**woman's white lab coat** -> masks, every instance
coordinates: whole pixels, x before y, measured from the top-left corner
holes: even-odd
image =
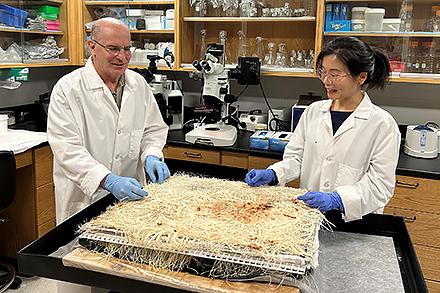
[[[141,184],[145,184],[145,174],[144,167],[146,155],[154,155],[163,158],[162,149],[166,142],[168,127],[163,121],[158,107],[150,87],[142,76],[130,70],[126,70],[121,108],[120,111],[109,89],[104,83],[94,68],[90,58],[84,67],[76,70],[60,79],[53,89],[49,109],[47,134],[49,142],[54,155],[54,179],[56,199],[56,210],[57,224],[81,210],[108,193],[99,187],[101,180],[111,172],[121,176],[135,177]]]
[[[397,124],[390,114],[372,103],[369,97],[365,92],[364,98],[352,114],[348,117],[333,136],[330,110],[331,100],[315,102],[306,109],[301,117],[293,137],[286,147],[284,153],[283,160],[268,167],[274,170],[281,185],[300,177],[300,187],[312,191],[330,192],[336,191],[340,194],[345,210],[345,221],[360,219],[364,215],[374,212],[381,213],[393,194],[395,185],[395,171],[398,159],[400,143],[400,134]]]

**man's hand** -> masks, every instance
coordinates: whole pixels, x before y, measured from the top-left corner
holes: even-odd
[[[313,208],[318,208],[322,212],[326,212],[332,210],[339,210],[343,212],[344,208],[340,195],[336,192],[327,193],[323,192],[307,192],[307,193],[298,197],[298,199],[303,201]]]
[[[150,155],[146,157],[146,159],[145,170],[149,177],[151,182],[154,183],[158,183],[162,184],[166,179],[170,177],[170,172],[166,164],[159,159],[158,157],[151,155]]]
[[[104,188],[113,194],[117,199],[121,200],[140,200],[148,195],[147,191],[143,190],[140,183],[136,179],[128,177],[124,177],[120,176],[110,173],[105,179],[104,184]]]
[[[261,186],[264,185],[269,184],[276,181],[277,179],[275,172],[271,169],[265,170],[259,170],[253,169],[247,173],[245,178],[245,182],[249,185],[255,187]]]

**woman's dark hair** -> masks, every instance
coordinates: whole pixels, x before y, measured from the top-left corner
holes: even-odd
[[[329,42],[327,46],[319,53],[317,60],[317,68],[321,68],[324,57],[330,55],[334,55],[346,65],[352,76],[358,76],[362,72],[367,72],[367,78],[364,85],[367,89],[380,88],[384,88],[390,74],[389,60],[387,56],[378,50],[372,48],[364,42],[354,37],[345,36],[341,36]]]

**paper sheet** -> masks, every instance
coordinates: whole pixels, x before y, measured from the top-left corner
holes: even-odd
[[[7,129],[9,130],[5,133],[0,134],[0,150],[12,151],[16,154],[23,152],[27,150],[44,142],[47,142],[47,136],[46,132],[36,132],[24,130],[15,130]]]

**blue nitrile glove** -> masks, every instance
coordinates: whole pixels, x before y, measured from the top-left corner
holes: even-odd
[[[277,179],[275,172],[271,169],[265,170],[259,170],[253,169],[247,173],[245,179],[245,181],[248,185],[256,187],[264,185],[269,184],[276,181]]]
[[[117,199],[121,200],[139,200],[148,195],[147,191],[143,190],[141,185],[136,179],[129,177],[124,177],[120,176],[110,173],[106,178],[104,182],[104,188],[113,194]]]
[[[148,175],[152,183],[158,183],[162,184],[166,179],[170,177],[170,172],[166,164],[157,157],[152,155],[150,155],[146,157],[146,161],[145,168]]]
[[[314,192],[312,191],[298,197],[298,199],[303,201],[313,208],[318,208],[322,212],[326,212],[332,210],[339,210],[343,212],[344,208],[340,195],[336,191],[328,193],[324,192]]]

